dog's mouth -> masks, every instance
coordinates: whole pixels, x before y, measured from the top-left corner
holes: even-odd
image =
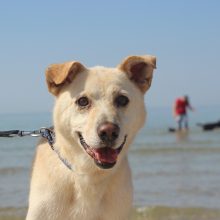
[[[120,146],[118,148],[114,149],[109,147],[95,148],[90,147],[85,141],[85,140],[80,132],[77,132],[79,137],[80,142],[83,147],[88,154],[89,155],[93,158],[97,166],[103,169],[107,169],[111,168],[116,164],[118,156],[120,153],[126,141],[127,137],[127,135],[125,135],[124,139]]]

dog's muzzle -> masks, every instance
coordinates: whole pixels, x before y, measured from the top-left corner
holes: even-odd
[[[114,149],[110,147],[93,148],[88,145],[80,132],[77,132],[81,144],[84,149],[94,160],[97,166],[103,169],[107,169],[111,168],[116,164],[118,156],[120,153],[122,149],[125,144],[127,137],[127,135],[125,135],[124,139],[120,146],[118,148]]]

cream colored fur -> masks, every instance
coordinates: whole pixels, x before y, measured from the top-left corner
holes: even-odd
[[[56,154],[50,147],[46,141],[42,140],[38,146],[34,163],[31,182],[28,213],[26,220],[128,220],[132,206],[132,183],[130,170],[127,157],[128,149],[136,134],[143,125],[145,120],[144,93],[149,88],[151,83],[153,70],[156,66],[156,59],[152,56],[132,56],[127,58],[116,68],[94,67],[88,69],[78,62],[71,62],[52,65],[46,72],[46,77],[49,91],[56,96],[56,99],[53,116],[56,139],[54,146],[59,151],[63,158],[67,159],[73,167],[73,171],[69,170],[61,161]],[[88,144],[94,148],[99,148],[100,142],[97,132],[97,126],[101,123],[107,121],[117,123],[120,127],[120,133],[115,145],[113,148],[118,148],[127,134],[127,140],[121,152],[118,156],[116,165],[109,169],[101,169],[95,164],[93,159],[85,151],[79,142],[79,138],[76,132],[80,131]],[[127,106],[119,108],[114,105],[114,98],[121,94],[129,98],[129,102]],[[80,110],[76,103],[77,98],[87,96],[91,102],[87,108]]]

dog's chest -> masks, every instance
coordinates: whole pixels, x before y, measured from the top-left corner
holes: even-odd
[[[86,181],[75,184],[74,196],[69,203],[68,209],[66,213],[68,213],[66,219],[95,220],[100,220],[125,219],[123,218],[118,218],[121,212],[120,208],[123,205],[120,197],[115,193],[110,193],[109,188],[107,183],[99,184],[91,184],[91,182],[86,183]]]
[[[104,202],[105,195],[102,188],[99,191],[97,187],[92,186],[88,186],[83,189],[79,189],[75,191],[73,199],[67,203],[68,205],[66,214],[67,212],[68,214],[67,219],[72,219],[89,220],[87,219],[94,220],[98,220],[100,215],[100,212],[102,212],[102,210],[108,208],[106,207],[107,205],[105,201]]]

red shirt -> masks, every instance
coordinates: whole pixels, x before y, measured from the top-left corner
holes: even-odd
[[[187,102],[184,100],[180,98],[178,98],[175,102],[175,112],[177,115],[186,114]]]

